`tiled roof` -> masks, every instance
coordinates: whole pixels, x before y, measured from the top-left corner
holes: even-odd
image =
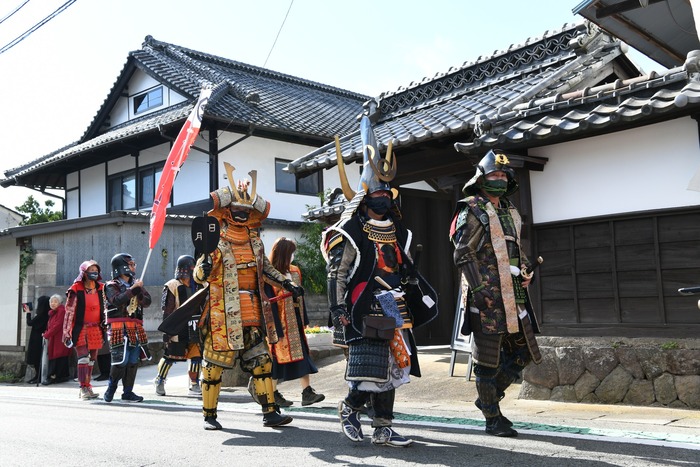
[[[215,84],[228,83],[229,91],[205,110],[206,116],[235,124],[251,125],[269,130],[331,138],[338,133],[345,133],[351,129],[353,120],[361,110],[361,104],[368,100],[367,96],[235,61],[158,41],[148,35],[142,49],[130,54],[146,72],[165,82],[184,95],[196,97],[205,82]]]
[[[131,52],[125,65],[108,96],[97,113],[93,121],[80,140],[22,166],[5,172],[6,179],[0,181],[3,186],[9,186],[16,183],[44,187],[64,187],[65,169],[75,158],[90,157],[87,153],[102,146],[151,131],[157,132],[159,127],[185,120],[203,85],[207,84],[221,89],[219,96],[211,99],[206,109],[203,126],[212,121],[222,122],[219,127],[230,129],[253,128],[266,134],[290,135],[319,141],[330,140],[336,134],[344,134],[354,129],[354,122],[368,96],[192,50],[156,40],[148,35],[141,49]],[[152,113],[106,130],[103,125],[124,87],[137,68],[191,100],[188,104],[179,104],[160,112]]]
[[[509,112],[503,113],[492,120],[485,120],[471,142],[454,144],[458,151],[468,153],[474,151],[482,152],[489,147],[509,148],[530,147],[559,141],[612,130],[621,127],[627,127],[674,113],[679,115],[695,113],[700,105],[700,50],[690,53],[683,66],[671,69],[661,74],[654,73],[633,79],[623,80],[570,93],[558,94],[542,99],[537,99],[516,106]]]
[[[478,115],[496,115],[500,112],[507,112],[517,105],[534,99],[595,85],[612,73],[613,61],[621,57],[625,46],[589,23],[578,25],[566,25],[560,30],[546,33],[541,37],[528,39],[525,43],[477,60],[394,92],[382,94],[373,102],[366,104],[367,111],[375,122],[374,129],[380,149],[384,149],[391,139],[396,150],[422,142],[447,136],[470,135]],[[336,164],[335,146],[330,143],[288,164],[287,170],[293,173],[300,173],[332,167]],[[346,163],[362,158],[362,145],[358,130],[341,138],[341,152]],[[630,65],[630,74],[636,72]]]
[[[182,103],[168,109],[139,118],[131,120],[121,125],[114,127],[108,132],[81,143],[75,143],[60,149],[17,168],[6,171],[5,174],[8,180],[21,177],[34,171],[40,170],[54,163],[62,161],[72,156],[87,152],[117,141],[152,130],[156,130],[161,126],[167,125],[185,118],[191,113],[194,103]],[[66,174],[54,171],[55,179],[48,178],[45,187],[50,188],[61,188]],[[2,183],[4,187],[12,184]]]

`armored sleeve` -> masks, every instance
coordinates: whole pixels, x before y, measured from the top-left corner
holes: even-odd
[[[328,262],[327,268],[328,292],[329,305],[332,311],[341,307],[345,307],[345,299],[348,283],[350,279],[349,275],[356,258],[356,251],[342,234],[337,233],[328,240],[327,252]]]
[[[168,286],[169,285],[165,285],[163,289],[161,300],[161,307],[163,314],[163,319],[167,318],[175,309],[176,302],[176,298]]]
[[[478,287],[482,284],[482,278],[479,272],[478,261],[476,254],[478,249],[483,242],[485,231],[483,226],[476,216],[465,208],[467,210],[465,222],[459,227],[459,231],[455,238],[455,249],[453,255],[454,264],[459,268],[466,280],[472,290]]]

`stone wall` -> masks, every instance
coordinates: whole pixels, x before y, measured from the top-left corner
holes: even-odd
[[[680,339],[676,341],[656,339],[566,338],[538,337],[543,359],[539,365],[531,364],[525,369],[519,397],[525,399],[548,400],[552,401],[634,405],[700,409],[700,339]]]
[[[310,324],[310,326],[328,326],[329,309],[327,295],[320,295],[308,294],[304,297]]]

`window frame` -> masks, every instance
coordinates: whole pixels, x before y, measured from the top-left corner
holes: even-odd
[[[283,193],[317,197],[321,193],[323,193],[323,181],[322,170],[299,179],[294,174],[290,174],[278,169],[278,165],[282,164],[286,165],[293,161],[280,158],[275,158],[275,191],[279,193]],[[311,177],[316,177],[316,185],[317,191],[313,193],[306,191],[300,191],[300,185],[303,190],[304,180],[309,178]],[[286,188],[280,188],[279,174],[282,174],[286,177],[292,177],[294,181],[294,189],[293,191]],[[285,182],[285,185],[290,184],[291,179],[288,178]]]
[[[131,110],[134,116],[139,115],[163,106],[165,102],[165,94],[163,85],[160,85],[155,87],[134,95],[131,98]],[[158,101],[150,96],[157,92],[160,92],[160,103],[151,103],[150,100]],[[141,104],[147,101],[146,108],[141,109]],[[138,104],[137,101],[139,98],[143,98]]]
[[[150,175],[153,181],[150,188],[154,198],[157,190],[157,185],[161,178],[163,167],[162,162],[159,162],[128,170],[113,174],[107,177],[106,186],[107,196],[106,203],[108,212],[123,210],[139,210],[150,209],[153,203],[153,199],[147,202],[143,199],[144,193],[144,177]],[[135,206],[124,208],[124,193],[123,188],[127,179],[133,180],[134,186],[134,191],[133,196]],[[116,193],[113,194],[112,185],[118,179],[120,188],[118,195],[120,199],[119,206],[112,210],[113,200]],[[172,191],[171,193],[171,203],[172,201]]]

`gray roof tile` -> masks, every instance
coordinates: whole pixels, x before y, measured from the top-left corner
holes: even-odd
[[[690,54],[684,66],[675,68],[660,74],[655,73],[627,80],[620,80],[567,96],[558,95],[552,102],[530,103],[531,107],[518,106],[519,116],[491,120],[491,129],[468,143],[459,143],[454,146],[461,152],[482,151],[486,148],[498,145],[502,148],[520,147],[535,139],[540,141],[549,140],[554,142],[574,134],[579,137],[588,132],[610,131],[617,125],[641,125],[650,118],[657,119],[662,115],[677,116],[695,114],[700,106],[700,77],[697,72],[700,68],[700,52]]]
[[[613,73],[612,60],[622,57],[621,45],[591,24],[566,25],[562,28],[508,49],[449,70],[430,79],[414,83],[395,92],[381,94],[376,100],[380,113],[371,117],[376,121],[374,128],[380,147],[384,147],[391,137],[397,150],[425,141],[449,135],[470,134],[479,115],[488,115],[490,119],[508,114],[517,115],[515,107],[533,100],[548,98],[552,93],[565,93],[584,86],[596,85],[604,77]],[[335,144],[328,144],[288,164],[287,170],[293,174],[335,166]],[[361,159],[362,151],[358,125],[354,123],[354,132],[340,141],[344,160],[348,163]],[[546,131],[532,123],[533,128],[526,133],[528,138],[537,137]],[[525,138],[526,134],[521,131],[519,138]],[[546,125],[552,126],[555,122],[547,121]]]

